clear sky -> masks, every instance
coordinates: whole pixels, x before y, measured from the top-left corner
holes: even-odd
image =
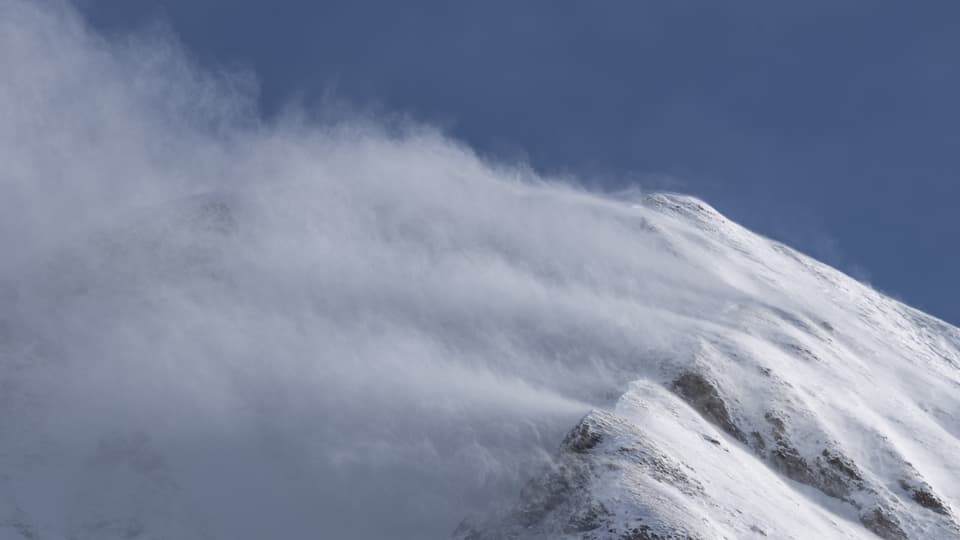
[[[960,252],[957,248],[960,219],[954,209],[960,189],[960,1],[772,1],[532,1],[436,2],[275,0],[77,0],[90,22],[107,33],[121,33],[159,22],[172,30],[204,66],[250,69],[260,80],[263,114],[272,114],[295,98],[310,106],[332,97],[357,106],[402,113],[439,125],[483,153],[510,160],[523,159],[544,172],[575,172],[598,189],[616,191],[637,183],[700,195],[734,220],[813,255],[954,324],[960,323]]]

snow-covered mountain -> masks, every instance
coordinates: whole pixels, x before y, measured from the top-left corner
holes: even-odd
[[[294,113],[268,122],[258,118],[243,75],[202,72],[164,35],[102,37],[90,32],[67,4],[54,1],[0,0],[0,106],[0,540],[245,539],[612,538],[959,538],[960,486],[960,331],[769,239],[744,230],[701,201],[677,194],[594,194],[522,167],[492,163],[432,129],[357,119],[319,125]]]
[[[777,243],[758,237],[729,222],[702,202],[686,197],[656,195],[646,198],[641,212],[657,233],[671,238],[672,252],[705,273],[752,284],[753,294],[699,311],[689,347],[680,354],[640,360],[651,365],[608,410],[595,410],[584,417],[563,440],[555,464],[525,487],[515,507],[489,524],[464,523],[455,536],[462,539],[523,538],[659,539],[664,538],[951,538],[960,537],[957,515],[960,465],[958,391],[960,384],[959,330],[884,296],[842,274]]]
[[[515,430],[513,415],[553,417],[542,433],[563,425],[568,400],[594,407],[561,440],[538,434],[540,448],[560,447],[553,460],[539,465],[528,458],[518,478],[532,477],[511,507],[462,522],[453,537],[469,540],[501,538],[871,538],[960,538],[955,509],[960,505],[960,409],[960,331],[884,296],[837,271],[733,224],[701,201],[680,195],[656,194],[621,203],[571,192],[566,220],[584,212],[649,248],[633,269],[621,259],[585,258],[574,282],[552,285],[562,292],[524,300],[509,313],[497,312],[505,292],[484,281],[482,264],[447,277],[482,288],[495,301],[484,310],[454,297],[441,301],[422,291],[392,307],[372,294],[353,308],[397,309],[433,336],[496,352],[490,341],[517,340],[510,348],[561,368],[514,357],[507,366],[438,365],[440,384],[461,391],[507,392],[508,398],[460,397],[423,383],[413,391],[435,394],[419,412],[440,425],[416,433],[437,438],[484,430],[473,444],[458,442],[423,450],[449,468],[451,457],[498,436],[498,428],[456,406],[480,407],[487,398],[537,400],[534,409],[507,406],[505,431]],[[300,469],[312,450],[321,460],[340,445],[336,414],[366,421],[398,422],[394,415],[351,412],[360,404],[313,399],[306,410],[290,407],[289,400],[332,391],[327,376],[339,384],[360,384],[330,370],[327,327],[303,327],[327,335],[323,342],[285,335],[301,291],[319,317],[340,315],[347,304],[333,297],[322,266],[293,287],[302,288],[282,304],[260,305],[259,294],[284,292],[263,275],[247,282],[257,258],[236,259],[257,212],[240,197],[213,195],[175,203],[122,229],[112,229],[7,284],[4,326],[4,452],[0,459],[8,538],[249,538],[229,525],[235,504],[264,504],[263,496],[228,498],[219,475],[243,470],[252,475],[236,486],[256,490],[264,479],[284,504],[327,504],[326,475],[342,474],[328,463],[288,482],[297,498],[283,492],[285,468]],[[189,400],[194,386],[224,391],[202,377],[230,377],[237,402],[228,409],[155,403],[155,399]],[[177,418],[200,411],[218,422],[249,422],[263,440],[220,441],[228,432],[189,432],[204,422]],[[294,381],[275,372],[287,363],[270,355],[294,344],[303,348],[299,362],[317,362],[314,380]],[[196,314],[190,325],[228,325],[206,341],[171,317],[170,304],[184,303]],[[257,325],[253,343],[237,335],[236,321],[218,321],[223,310]],[[212,472],[206,444],[237,461],[225,471]],[[132,339],[137,347],[147,331],[154,350],[118,354],[114,344]],[[257,508],[257,521],[272,528],[287,516],[267,506]],[[373,340],[381,330],[363,329],[340,345],[362,353],[361,335]],[[315,530],[285,529],[284,537],[331,537],[318,522]],[[494,445],[485,458],[504,462],[518,448]],[[651,256],[672,261],[669,275],[643,266]],[[543,188],[503,184],[502,189],[536,197]],[[452,418],[429,409],[452,406],[464,424],[443,424]],[[636,347],[658,334],[670,336],[667,347]],[[358,468],[385,467],[387,483],[397,464],[374,465],[357,455]],[[385,439],[344,431],[354,445]],[[369,388],[399,392],[372,372]],[[397,377],[382,358],[357,359]],[[38,310],[61,321],[35,320],[21,310]],[[415,301],[426,320],[417,320],[403,303]],[[435,255],[440,265],[457,249],[452,244]],[[367,276],[347,296],[377,285]],[[225,338],[242,342],[232,353],[223,351]],[[613,310],[588,304],[599,293]],[[304,415],[324,417],[290,430]],[[130,415],[127,407],[147,407],[148,416]],[[494,377],[495,381],[465,382],[452,378]],[[205,489],[217,493],[217,502],[204,501]],[[262,365],[244,356],[251,345]],[[173,373],[151,364],[170,361]],[[410,451],[401,436],[395,451]],[[565,252],[591,238],[575,238]],[[403,220],[383,232],[402,231]],[[91,400],[97,390],[111,399]],[[254,343],[273,340],[265,351]]]

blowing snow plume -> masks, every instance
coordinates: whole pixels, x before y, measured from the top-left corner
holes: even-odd
[[[673,194],[613,200],[546,180],[527,169],[491,164],[427,127],[384,128],[363,119],[329,125],[258,119],[249,77],[201,72],[170,39],[155,36],[107,40],[90,32],[68,5],[0,0],[0,385],[0,537],[78,539],[446,538],[565,538],[727,537],[804,535],[912,537],[957,535],[960,358],[958,330],[903,306],[799,254],[741,229],[699,201]]]

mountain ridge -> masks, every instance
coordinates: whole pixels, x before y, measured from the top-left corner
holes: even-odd
[[[852,385],[836,389],[853,400],[890,389],[874,386],[876,372],[903,367],[878,365],[851,350],[860,338],[845,335],[844,317],[809,317],[772,306],[741,306],[750,325],[734,325],[700,338],[689,359],[675,361],[656,378],[636,380],[611,411],[594,411],[582,419],[563,441],[553,467],[526,487],[516,506],[495,524],[477,525],[465,521],[453,536],[459,540],[482,540],[500,538],[572,538],[629,540],[671,538],[802,538],[806,536],[891,539],[960,537],[953,498],[949,503],[900,450],[924,445],[923,439],[900,440],[855,414],[872,415],[873,410],[846,410],[834,420],[816,412],[836,400],[799,387],[794,379],[832,361],[849,363],[857,368],[843,377]],[[742,229],[696,198],[672,194],[653,194],[643,198],[643,206],[696,224],[698,229],[757,267],[770,270],[775,259],[756,255],[757,247],[773,252],[827,285],[823,290],[853,304],[843,306],[869,324],[881,314],[890,315],[901,332],[873,338],[927,353],[927,361],[949,369],[951,386],[956,389],[958,331],[944,322],[888,298],[824,264]],[[742,459],[758,461],[757,484],[784,484],[788,492],[765,493],[759,501],[750,477],[724,481],[724,468],[743,470]],[[957,445],[955,416],[932,412],[936,430],[953,446]],[[805,506],[806,520],[784,527],[791,504]],[[756,508],[767,508],[747,517],[728,505],[730,500],[748,501]],[[855,449],[846,428],[855,426],[872,442]],[[764,356],[775,351],[785,361],[802,365],[799,371],[787,375],[793,366],[769,362]],[[727,458],[701,467],[707,450]],[[649,426],[671,420],[658,431],[649,432]],[[767,283],[794,285],[782,277]]]

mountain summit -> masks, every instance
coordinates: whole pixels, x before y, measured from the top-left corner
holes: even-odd
[[[64,1],[0,0],[0,312],[0,540],[116,540],[483,539],[960,538],[960,331],[779,243],[749,232],[696,198],[668,193],[597,194],[523,165],[494,163],[437,130],[394,117],[383,121],[338,109],[261,114],[249,73],[202,69],[161,27],[142,34],[100,36]]]
[[[453,537],[463,540],[522,538],[639,540],[685,538],[960,538],[957,518],[960,444],[960,331],[891,299],[818,262],[731,223],[700,200],[663,193],[645,198],[641,206],[650,229],[668,239],[669,251],[703,273],[741,286],[744,295],[680,317],[696,317],[698,330],[689,336],[689,348],[676,354],[637,360],[648,368],[609,409],[590,412],[565,436],[553,464],[524,488],[513,508],[488,523],[463,522]]]

